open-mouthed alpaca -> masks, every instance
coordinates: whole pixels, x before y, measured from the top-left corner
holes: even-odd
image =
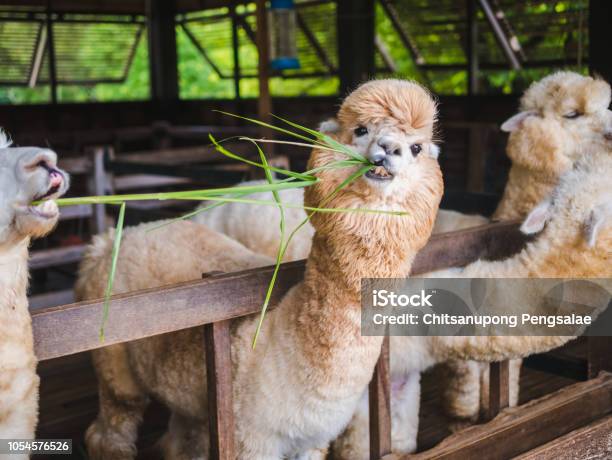
[[[363,277],[403,277],[409,274],[413,259],[429,238],[443,189],[440,169],[430,146],[436,107],[428,93],[415,83],[393,80],[367,82],[346,98],[338,114],[341,127],[336,138],[366,156],[378,166],[328,199],[339,185],[353,173],[354,169],[332,169],[318,173],[321,181],[306,189],[305,202],[310,206],[407,211],[405,216],[355,213],[317,213],[312,218],[315,234],[303,281],[294,287],[266,318],[255,351],[251,347],[257,317],[236,320],[232,332],[232,353],[237,452],[240,459],[321,458],[329,442],[345,428],[370,380],[383,338],[360,336],[360,282]],[[201,458],[207,456],[204,352],[201,329],[192,329],[102,349],[93,354],[100,385],[100,413],[86,434],[90,458],[133,458],[137,427],[150,393],[172,409],[172,419],[164,445],[167,458]],[[203,271],[244,268],[258,264],[258,256],[225,237],[190,222],[183,222],[147,234],[142,227],[126,230],[115,282],[119,291],[199,278]],[[77,287],[81,298],[101,296],[111,253],[112,236],[101,237],[87,254]],[[308,167],[317,168],[344,157],[334,152],[314,149]],[[251,258],[237,257],[238,247]]]
[[[612,130],[612,112],[608,109],[611,98],[610,86],[605,81],[565,71],[552,74],[532,84],[521,99],[520,112],[502,124],[502,130],[510,132],[506,151],[512,163],[503,196],[492,218],[496,220],[522,219],[543,199],[553,190],[562,174],[570,170],[575,161],[585,152],[583,146],[593,134],[600,135],[604,129]],[[444,398],[447,413],[457,418],[475,420],[482,410],[486,410],[488,398],[488,365],[471,362],[450,362],[444,366],[445,375]],[[518,403],[521,359],[510,362],[510,406]],[[449,217],[444,218],[441,210],[434,228],[444,223],[447,230],[453,229]],[[465,220],[457,222],[465,226]]]
[[[30,205],[33,201],[41,199],[48,200],[58,197],[66,191],[68,184],[67,175],[56,167],[57,158],[54,152],[34,147],[12,148],[5,134],[0,130],[0,252],[0,439],[34,439],[38,413],[38,395],[39,379],[36,373],[36,358],[34,354],[31,322],[26,293],[28,281],[28,247],[31,239],[43,236],[52,230],[58,220],[58,209],[54,202],[46,201],[36,206]],[[24,455],[10,458],[28,458]]]
[[[612,148],[602,134],[600,139],[589,145],[573,170],[565,174],[551,196],[533,210],[523,223],[522,230],[526,233],[542,232],[519,253],[503,261],[478,261],[460,269],[456,268],[438,271],[426,276],[436,278],[612,278],[612,186],[609,181],[612,176]],[[392,406],[393,450],[397,453],[408,453],[415,450],[418,427],[419,385],[420,373],[437,363],[469,359],[487,362],[521,357],[549,350],[565,343],[572,337],[547,336],[435,337],[398,337],[391,337]],[[351,423],[343,436],[334,443],[335,458],[346,460],[368,459],[368,421],[367,398],[364,397]],[[507,313],[508,299],[512,297],[514,305],[538,305],[537,302],[522,300],[530,297],[531,291],[511,293],[499,293],[499,301],[487,308],[491,314]],[[521,311],[520,313],[555,314],[542,307],[535,311]]]

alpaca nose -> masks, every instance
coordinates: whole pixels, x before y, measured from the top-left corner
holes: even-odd
[[[61,185],[63,181],[63,177],[61,173],[59,171],[55,170],[51,170],[49,174],[51,187],[57,187]]]
[[[386,156],[386,154],[382,151],[379,150],[368,156],[370,160],[374,165],[378,166],[382,166],[385,160]]]

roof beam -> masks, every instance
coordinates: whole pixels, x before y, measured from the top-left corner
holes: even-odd
[[[511,42],[506,35],[488,0],[479,0],[480,5],[499,45],[507,60],[512,70],[519,70],[523,67]]]

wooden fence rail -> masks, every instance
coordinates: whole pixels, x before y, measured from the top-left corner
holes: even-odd
[[[200,280],[113,296],[104,343],[99,340],[103,300],[96,300],[36,310],[32,314],[36,354],[40,360],[46,360],[114,344],[204,325],[208,388],[211,449],[211,458],[229,460],[234,458],[231,362],[229,324],[232,319],[259,312],[273,268],[264,267],[233,273],[210,273]],[[475,431],[457,445],[445,443],[431,450],[435,455],[420,454],[418,458],[465,458],[475,455],[487,456],[486,451],[506,452],[490,446],[502,445],[515,455],[527,450],[516,451],[517,438],[531,428],[538,428],[542,434],[542,444],[612,412],[612,375],[604,374],[597,379],[584,383],[575,392],[532,407],[533,417],[520,411],[515,416],[500,422],[495,417],[490,429],[479,427],[485,432]],[[525,244],[527,238],[518,231],[518,223],[491,224],[472,229],[434,236],[417,257],[413,266],[413,275],[453,266],[462,266],[478,258],[499,259],[516,252]],[[370,447],[372,460],[381,459],[391,451],[390,387],[389,366],[389,341],[387,337],[370,388]],[[491,417],[506,406],[508,399],[507,364],[495,364],[492,369],[493,388],[490,395]],[[289,289],[303,278],[304,261],[282,264],[270,305],[276,304]],[[555,428],[542,428],[551,421],[550,414],[568,419]],[[587,403],[587,394],[594,394],[594,403]],[[538,445],[533,437],[527,437],[532,447]],[[573,409],[580,413],[572,419],[569,415]],[[475,435],[481,436],[483,440],[481,445]]]

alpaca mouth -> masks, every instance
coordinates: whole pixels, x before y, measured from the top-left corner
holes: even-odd
[[[385,167],[381,166],[377,166],[365,172],[365,176],[370,179],[378,181],[389,181],[393,180],[394,176],[391,172],[388,171]]]
[[[60,190],[61,188],[61,184],[55,184],[57,185],[52,185],[48,190],[48,191],[41,195],[36,196],[32,201],[40,201],[48,199],[52,197],[57,194]]]

